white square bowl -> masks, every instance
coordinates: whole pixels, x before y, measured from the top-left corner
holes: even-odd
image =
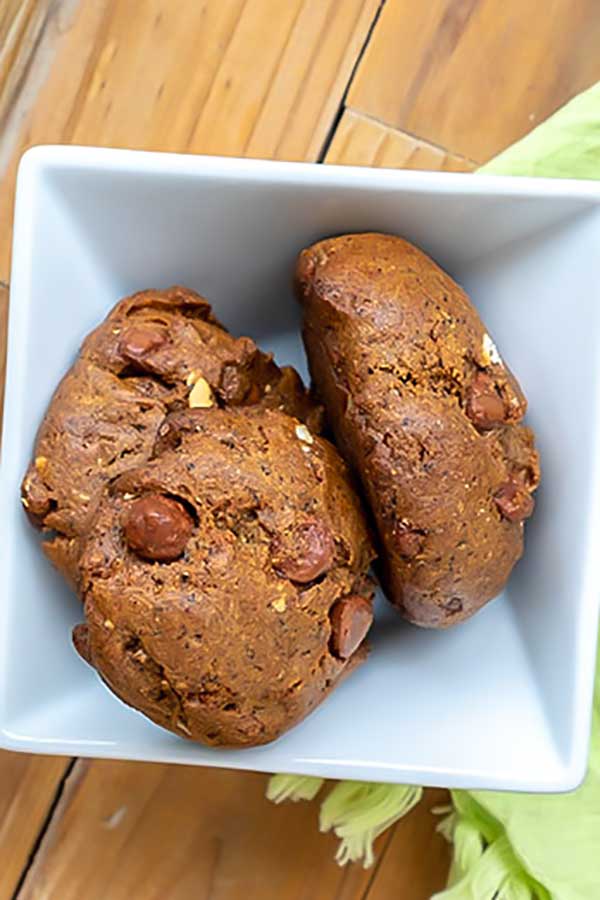
[[[8,365],[1,483],[0,576],[2,580],[0,679],[0,744],[9,749],[196,764],[454,787],[555,791],[571,789],[581,780],[586,765],[600,589],[600,279],[600,188],[592,183],[359,169],[68,147],[40,147],[26,153],[19,171],[13,258]],[[542,456],[543,478],[535,515],[526,528],[526,552],[504,595],[467,623],[449,632],[422,631],[407,624],[380,602],[369,661],[303,723],[271,746],[234,752],[204,748],[168,734],[119,702],[70,648],[70,628],[83,617],[78,603],[46,561],[20,507],[18,492],[37,428],[55,385],[72,360],[82,338],[119,298],[137,289],[183,283],[209,297],[222,321],[236,334],[248,334],[306,373],[290,276],[298,250],[317,239],[337,233],[363,230],[398,232],[425,249],[464,284],[526,392]]]

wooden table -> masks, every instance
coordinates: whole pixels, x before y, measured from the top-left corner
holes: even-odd
[[[420,4],[407,0],[21,0],[0,0],[0,222],[0,281],[8,284],[10,228],[16,165],[22,150],[35,143],[71,143],[355,164],[468,171],[519,138],[577,92],[600,78],[600,7],[591,0],[432,0]],[[435,831],[430,807],[446,795],[428,791],[425,803],[379,841],[376,867],[367,872],[357,867],[339,869],[332,861],[335,839],[318,834],[315,803],[273,807],[265,801],[263,776],[180,767],[20,756],[3,752],[0,756],[0,898],[71,900],[351,900],[425,900],[444,883],[450,854]],[[0,336],[4,345],[6,298],[4,290]]]

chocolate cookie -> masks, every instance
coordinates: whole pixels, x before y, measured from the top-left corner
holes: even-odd
[[[343,454],[359,474],[378,529],[382,553],[382,576],[389,599],[415,624],[442,628],[467,618],[501,591],[523,548],[523,522],[533,511],[532,493],[539,481],[539,465],[532,432],[519,424],[526,411],[526,401],[516,379],[507,368],[465,292],[426,255],[399,237],[376,234],[355,234],[322,241],[301,253],[296,272],[297,291],[304,308],[304,336],[311,372]]]
[[[206,300],[184,287],[173,287],[164,291],[143,291],[119,302],[101,325],[85,339],[77,359],[56,390],[37,436],[33,461],[22,484],[22,502],[33,525],[53,533],[44,543],[44,551],[71,581],[76,580],[76,561],[79,542],[105,484],[126,470],[148,460],[160,425],[167,413],[176,408],[253,405],[284,409],[318,430],[320,412],[309,397],[297,373],[291,368],[278,369],[271,356],[261,352],[250,338],[234,338],[216,321]]]
[[[162,424],[153,460],[118,477],[109,487],[99,505],[81,555],[81,585],[87,625],[75,628],[74,641],[80,652],[121,699],[175,733],[213,745],[246,746],[270,742],[309,713],[366,654],[364,640],[371,622],[372,589],[365,574],[374,555],[362,512],[342,460],[329,443],[312,434],[306,425],[279,412],[248,409],[195,410],[174,413]]]

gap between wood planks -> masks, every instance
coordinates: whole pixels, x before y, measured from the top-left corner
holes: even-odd
[[[346,100],[354,78],[370,42],[387,0],[381,0],[375,13],[362,45],[357,55],[349,75],[345,88],[343,92],[336,112],[332,119],[329,129],[315,163],[321,164],[324,163],[328,151],[344,112],[346,105]]]
[[[370,877],[363,893],[359,900],[367,900],[372,889],[380,869],[388,853],[397,825],[397,823],[389,827],[385,835],[385,842],[377,854],[371,872]]]
[[[69,778],[72,774],[77,762],[77,758],[73,758],[66,764],[64,772],[58,784],[53,798],[48,808],[46,816],[33,844],[12,896],[12,900],[18,900],[19,895],[29,872],[32,867],[38,852],[62,798]]]

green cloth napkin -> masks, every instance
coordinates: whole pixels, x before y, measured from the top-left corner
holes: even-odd
[[[453,844],[453,859],[447,888],[431,900],[600,900],[600,659],[596,671],[596,684],[588,774],[582,786],[570,794],[537,795],[475,791],[451,791],[452,804],[437,827]],[[484,173],[591,179],[600,179],[600,83],[573,99],[534,131],[479,170]],[[420,801],[421,789],[407,786],[340,782],[331,790],[321,806],[320,826],[323,832],[332,828],[341,840],[337,858],[340,863],[362,859],[366,866],[373,861],[373,839]],[[272,777],[267,794],[275,803],[285,799],[313,799],[324,785],[321,779],[281,775]]]

